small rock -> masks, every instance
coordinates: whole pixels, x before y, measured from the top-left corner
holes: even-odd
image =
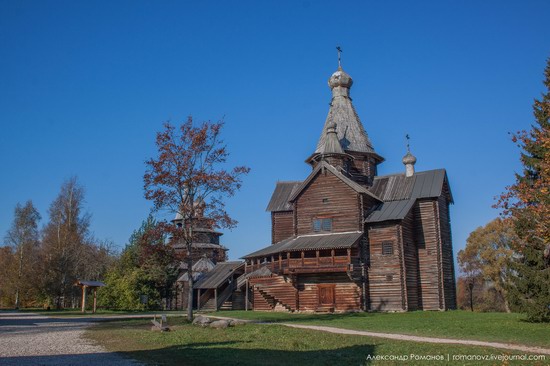
[[[218,320],[211,323],[210,322],[210,327],[213,328],[220,329],[224,329],[228,327],[229,325],[229,321],[225,320]]]

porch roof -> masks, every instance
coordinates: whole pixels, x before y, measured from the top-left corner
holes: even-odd
[[[345,248],[351,248],[362,237],[363,232],[358,231],[352,232],[321,234],[304,235],[286,239],[278,243],[271,245],[260,250],[247,255],[242,258],[264,257],[270,255],[282,252],[315,250]]]
[[[198,282],[192,287],[195,289],[212,289],[217,288],[221,285],[238,269],[243,266],[244,266],[244,262],[238,261],[232,261],[228,262],[223,262],[217,263],[215,267],[198,280]]]

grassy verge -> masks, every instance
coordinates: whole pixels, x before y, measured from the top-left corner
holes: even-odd
[[[277,325],[264,325],[252,324],[224,329],[202,328],[187,324],[180,318],[171,318],[172,332],[163,333],[150,331],[150,322],[143,320],[129,320],[104,322],[88,329],[85,336],[110,350],[148,364],[175,365],[333,365],[416,365],[436,364],[457,365],[487,365],[500,364],[504,362],[472,360],[452,360],[455,355],[475,355],[491,357],[491,355],[516,354],[498,350],[475,347],[427,344],[411,342],[403,342],[343,335],[289,328]],[[541,365],[545,362],[507,361],[511,365]],[[373,357],[407,357],[402,360],[372,360]],[[417,359],[421,357],[443,357],[442,361],[428,361]]]
[[[412,335],[490,341],[539,346],[550,348],[550,326],[546,324],[529,323],[524,320],[524,316],[517,314],[495,313],[475,313],[464,311],[432,312],[382,313],[321,314],[300,314],[242,311],[222,311],[212,314],[243,319],[251,319],[272,322],[294,322],[311,325],[321,325],[358,330],[406,334]]]

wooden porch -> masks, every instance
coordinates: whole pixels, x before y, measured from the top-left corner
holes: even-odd
[[[290,274],[311,273],[344,272],[349,272],[353,271],[353,260],[357,257],[356,248],[349,248],[345,249],[337,249],[301,251],[295,251],[275,254],[270,256],[247,259],[246,266],[246,273],[251,273],[262,267],[266,267],[274,273],[286,275]]]

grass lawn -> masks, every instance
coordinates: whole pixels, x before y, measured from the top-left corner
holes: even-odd
[[[502,361],[453,361],[453,355],[485,355],[520,354],[504,352],[500,350],[475,347],[426,344],[411,342],[402,342],[346,335],[336,335],[323,332],[289,328],[278,325],[249,324],[225,329],[202,328],[188,324],[181,318],[170,318],[169,322],[172,326],[172,332],[163,333],[150,331],[150,321],[141,319],[109,321],[93,326],[86,331],[86,337],[104,346],[110,351],[119,352],[123,355],[149,364],[160,365],[347,365],[417,365],[435,364],[456,365],[486,365],[503,364]],[[401,361],[381,361],[369,360],[369,355],[381,357],[399,356],[408,358]],[[503,362],[512,365],[543,365],[546,361],[516,361]],[[442,357],[443,361],[425,361],[417,359],[410,354],[420,357],[432,356]]]
[[[244,319],[253,319],[274,322],[293,322],[311,325],[321,325],[358,330],[450,338],[505,342],[509,343],[540,346],[550,349],[550,324],[528,323],[521,314],[493,313],[475,313],[459,310],[443,312],[427,312],[422,311],[402,313],[361,313],[339,314],[301,314],[243,311],[222,311],[211,314]]]

